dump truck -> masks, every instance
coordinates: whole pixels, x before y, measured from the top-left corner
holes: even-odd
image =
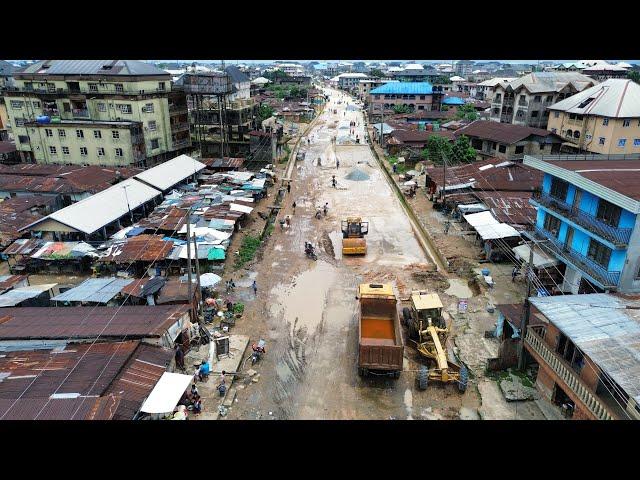
[[[466,368],[455,356],[452,350],[448,347],[449,329],[443,316],[443,305],[438,294],[424,291],[412,291],[410,299],[411,307],[403,307],[403,321],[408,331],[410,342],[414,343],[420,355],[429,361],[429,366],[424,365],[420,367],[417,378],[418,388],[422,390],[426,389],[430,381],[434,381],[457,384],[459,391],[465,392],[468,381],[468,372]]]
[[[359,311],[359,334],[358,371],[359,375],[377,374],[390,375],[398,379],[403,367],[403,354],[404,350],[397,306],[397,299],[390,284],[379,284],[369,283],[359,285],[358,297],[360,306]]]
[[[360,217],[349,217],[341,222],[341,226],[343,238],[342,245],[342,255],[366,255],[367,249],[366,241],[363,237],[368,234],[368,222],[363,222]]]

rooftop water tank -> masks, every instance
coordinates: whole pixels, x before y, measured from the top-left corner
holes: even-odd
[[[40,124],[46,124],[50,123],[51,120],[49,116],[48,116],[42,115],[44,116],[39,116],[36,118],[36,122]]]

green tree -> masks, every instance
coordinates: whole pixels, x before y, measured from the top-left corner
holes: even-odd
[[[436,84],[451,84],[452,82],[448,76],[446,76],[442,75],[435,78],[433,83]]]
[[[258,116],[261,122],[273,116],[274,110],[271,106],[264,104],[262,105],[261,105],[258,112]]]
[[[437,165],[441,165],[443,162],[443,154],[447,159],[447,163],[451,162],[452,145],[447,138],[436,135],[432,135],[427,139],[426,148],[422,151],[423,158],[427,159]]]
[[[472,104],[466,104],[457,107],[456,118],[466,120],[473,121],[479,118],[479,116],[475,109],[475,106]]]
[[[394,105],[393,108],[394,113],[399,114],[411,113],[412,111],[411,107],[407,105]]]
[[[384,72],[381,71],[383,70],[377,69],[373,69],[370,71],[370,75],[374,77],[380,78],[384,77]]]
[[[627,77],[636,83],[640,84],[640,71],[636,70],[631,70],[627,72]]]
[[[472,147],[471,147],[469,139],[464,135],[459,136],[451,147],[451,161],[454,163],[469,163],[473,162],[476,158],[476,150]]]

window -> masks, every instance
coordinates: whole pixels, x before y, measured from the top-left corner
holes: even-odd
[[[89,83],[89,91],[92,92],[98,92],[98,84],[94,83]]]
[[[595,99],[592,97],[585,100],[578,105],[578,108],[582,109],[589,105]]]
[[[130,114],[132,113],[132,109],[131,104],[117,104],[117,108],[121,113],[126,114]]]
[[[38,101],[33,101],[32,104],[33,102],[33,107],[37,109],[40,108],[40,102]]]
[[[56,91],[56,87],[54,83],[47,83],[47,88],[49,92],[54,92]]]
[[[626,139],[619,139],[618,142],[618,147],[624,147],[626,144]]]
[[[164,91],[165,89],[165,82],[159,82],[158,87],[158,88],[160,91]]]
[[[546,102],[551,102],[553,101],[553,97],[554,96],[550,95],[546,97]]]
[[[539,114],[539,111],[532,111],[531,113],[531,117],[533,118],[537,118]]]
[[[58,136],[61,138],[66,138],[66,131],[62,129],[58,129]]]
[[[603,121],[602,125],[605,126],[607,126],[609,122],[609,119],[608,118],[604,118]]]
[[[564,201],[566,200],[568,189],[568,183],[565,181],[554,177],[551,182],[550,195],[555,198]]]
[[[574,138],[579,139],[580,137],[580,133],[577,129],[575,132],[574,130]]]
[[[547,231],[557,238],[558,238],[559,233],[561,225],[561,221],[556,217],[548,213],[545,213],[544,228]]]
[[[49,153],[52,155],[57,155],[57,150],[55,146],[49,146]]]
[[[49,137],[53,137],[53,131],[54,130],[46,128],[48,129],[45,129],[46,136]]]
[[[121,157],[123,156],[123,152],[122,148],[115,148],[115,153],[116,157]]]
[[[534,98],[534,102],[541,102],[541,97],[540,95],[536,95]]]
[[[69,102],[64,102],[63,105],[63,111],[67,113],[71,112],[71,106]]]
[[[524,151],[524,145],[519,145],[515,147],[515,154],[522,154]]]
[[[623,121],[623,125],[621,126],[625,127],[629,127],[630,125],[630,119],[624,119]]]
[[[634,138],[634,147],[639,147],[640,145],[640,139],[636,138],[635,140]]]
[[[112,138],[114,139],[118,139],[120,138],[120,134],[119,131],[112,131]]]
[[[420,95],[420,100],[425,100],[425,95]]]
[[[494,108],[493,110],[493,114],[496,115],[498,115],[500,110],[498,109],[500,108]]]
[[[25,144],[29,143],[29,137],[24,135],[19,135],[18,138],[19,142],[23,144]]]
[[[492,150],[496,150],[497,146],[497,143],[496,142],[492,142]]]
[[[88,152],[86,147],[80,147],[80,155],[82,156],[86,156]]]
[[[151,150],[159,148],[159,140],[157,139],[152,139],[151,142]]]
[[[94,138],[99,139],[101,139],[102,138],[101,131],[97,130],[93,130]]]
[[[115,91],[121,93],[124,91],[123,86],[123,84],[115,84]]]
[[[596,240],[592,238],[590,240],[587,256],[606,269],[608,268],[608,266],[612,250]]]
[[[15,119],[15,126],[18,127],[23,127],[26,119],[17,117]]]
[[[97,104],[97,108],[98,112],[106,112],[106,104],[101,102],[100,102],[98,103]]]
[[[76,130],[77,139],[78,138],[84,138],[84,134],[83,130],[80,129]]]
[[[617,227],[618,225],[621,214],[621,208],[616,205],[612,204],[606,200],[600,199],[597,212],[595,217],[611,226]]]
[[[22,101],[15,100],[11,100],[10,103],[12,109],[22,109],[24,102]]]
[[[500,144],[498,148],[498,151],[501,153],[506,153],[506,146],[502,144]]]
[[[545,143],[539,143],[540,150],[544,150],[545,146]]]
[[[599,137],[599,145],[605,145],[606,138],[604,137]]]
[[[592,139],[592,135],[590,134],[586,134],[585,137],[587,140],[591,140]]]
[[[70,155],[70,150],[68,146],[62,146],[62,153],[65,155]]]
[[[104,156],[105,154],[105,149],[102,147],[98,147],[97,150],[97,155],[100,156]]]
[[[501,94],[499,93],[495,95],[495,101],[497,102],[501,102]]]
[[[143,113],[152,113],[154,112],[154,108],[153,103],[147,103],[142,109]]]
[[[148,124],[148,129],[151,131],[156,131],[157,128],[156,121],[149,121]]]

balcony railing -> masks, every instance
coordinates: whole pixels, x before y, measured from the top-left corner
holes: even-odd
[[[186,147],[191,145],[191,143],[190,139],[187,139],[183,140],[173,141],[172,144],[174,149]]]
[[[581,401],[598,420],[612,420],[615,418],[604,405],[597,396],[574,372],[569,366],[567,362],[556,353],[552,351],[542,338],[530,327],[526,329],[525,344],[543,360],[545,364],[553,370],[564,383]]]
[[[584,212],[577,207],[544,193],[538,193],[533,196],[533,201],[562,215],[579,225],[619,247],[623,247],[628,244],[632,233],[632,228],[623,228],[612,226],[592,215]]]
[[[172,114],[176,114],[187,113],[188,109],[186,105],[170,105],[169,108],[169,113]]]
[[[72,109],[72,112],[74,117],[87,118],[89,117],[89,113],[88,109]]]
[[[577,269],[585,272],[603,286],[603,288],[611,289],[616,288],[619,282],[621,272],[617,271],[609,271],[604,267],[598,263],[559,241],[553,234],[535,225],[535,232],[547,241],[540,245],[548,249],[555,255],[564,259],[568,263],[572,264]]]
[[[182,123],[177,123],[171,124],[171,131],[173,132],[184,131],[189,130],[189,124],[188,122],[184,122]]]

